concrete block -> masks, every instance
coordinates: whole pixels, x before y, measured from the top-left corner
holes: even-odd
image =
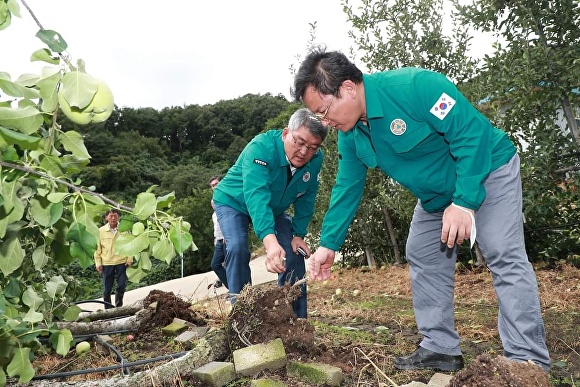
[[[233,381],[236,377],[234,363],[226,362],[221,362],[213,361],[202,366],[196,369],[192,372],[193,375],[202,381],[209,387],[221,387],[226,385]]]
[[[239,375],[248,376],[254,375],[261,371],[268,370],[275,370],[285,367],[287,360],[285,350],[281,339],[277,338],[267,343],[261,343],[233,351],[233,359],[236,371]]]
[[[440,373],[435,373],[430,380],[428,384],[428,387],[444,387],[448,385],[453,376],[453,375],[444,374]]]
[[[161,329],[163,334],[167,336],[176,336],[183,332],[183,331],[187,330],[187,326],[184,324],[172,322],[172,323],[166,326]]]
[[[264,379],[255,379],[257,380],[252,380],[250,383],[250,387],[287,387],[287,385],[283,382],[278,380]]]
[[[425,383],[413,381],[411,383],[399,386],[400,387],[427,387],[427,385]]]
[[[287,374],[314,385],[320,385],[339,386],[343,379],[342,371],[340,368],[320,363],[307,363],[296,361],[292,361],[287,364]]]
[[[175,317],[172,322],[174,323],[178,323],[183,324],[189,327],[190,328],[196,327],[196,325],[188,321]]]
[[[175,342],[185,343],[198,338],[197,332],[190,330],[188,330],[183,332],[176,337],[174,339]]]

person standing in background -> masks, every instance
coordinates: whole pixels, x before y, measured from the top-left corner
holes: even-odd
[[[132,257],[126,257],[114,253],[114,243],[120,234],[117,229],[119,218],[119,210],[112,208],[106,212],[105,217],[107,224],[99,228],[99,238],[97,244],[97,248],[94,254],[94,258],[96,269],[102,276],[104,288],[103,297],[105,303],[105,309],[112,308],[111,301],[111,293],[116,279],[117,287],[115,293],[115,307],[119,307],[123,305],[123,299],[126,288],[127,282],[126,268],[132,264]]]
[[[211,263],[211,268],[216,274],[218,278],[213,284],[216,289],[224,285],[228,289],[228,285],[225,267],[226,247],[225,241],[218,222],[214,203],[212,198],[211,204],[214,211],[212,214],[212,218],[214,229],[214,252]],[[212,190],[216,188],[221,179],[221,176],[212,176],[210,179],[209,184]]]

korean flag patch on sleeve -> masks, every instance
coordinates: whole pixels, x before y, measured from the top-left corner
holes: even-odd
[[[456,101],[445,93],[442,94],[437,101],[430,111],[434,115],[439,119],[442,120],[447,116],[447,114],[451,111],[455,105]]]

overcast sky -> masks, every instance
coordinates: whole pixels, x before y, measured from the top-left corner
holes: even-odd
[[[152,107],[157,109],[194,104],[204,105],[239,97],[248,94],[283,94],[290,100],[289,90],[293,80],[288,66],[298,64],[297,55],[304,55],[310,36],[310,23],[317,22],[317,42],[347,54],[352,44],[348,36],[349,25],[339,0],[302,0],[284,1],[262,0],[105,0],[93,1],[69,0],[25,0],[44,28],[58,31],[68,43],[68,50],[74,63],[79,58],[85,60],[87,72],[109,84],[115,97],[115,103],[121,107]],[[14,18],[11,26],[0,32],[0,71],[11,73],[13,81],[24,72],[40,73],[41,64],[28,61],[33,51],[46,46],[34,36],[39,28],[20,1],[22,18]]]
[[[282,94],[290,99],[289,92],[293,79],[288,67],[300,65],[297,56],[304,57],[310,37],[310,24],[316,23],[316,44],[325,44],[330,50],[339,50],[350,56],[350,48],[354,46],[348,35],[350,27],[339,0],[161,0],[25,0],[44,28],[59,32],[68,43],[68,51],[73,62],[83,58],[88,73],[106,82],[113,92],[118,107],[152,107],[158,109],[175,106],[214,104],[220,100],[229,100],[248,94]],[[0,72],[8,72],[14,81],[20,74],[28,72],[39,73],[43,62],[30,62],[29,57],[35,50],[46,47],[35,35],[39,27],[19,0],[22,18],[13,18],[11,26],[0,32]],[[476,52],[472,55],[481,56],[491,48],[490,36],[479,35],[472,43]],[[358,5],[360,0],[349,0],[350,4]],[[366,67],[358,63],[362,71]]]

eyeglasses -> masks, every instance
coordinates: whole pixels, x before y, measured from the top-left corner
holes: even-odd
[[[320,148],[319,146],[308,146],[306,142],[302,140],[299,139],[297,140],[292,132],[289,133],[291,134],[295,147],[303,152],[304,150],[308,153],[312,154],[316,154],[319,152]]]
[[[329,111],[329,110],[333,103],[335,99],[335,98],[334,94],[333,97],[330,103],[323,113],[315,113],[315,117],[320,121],[328,121],[327,115]]]

